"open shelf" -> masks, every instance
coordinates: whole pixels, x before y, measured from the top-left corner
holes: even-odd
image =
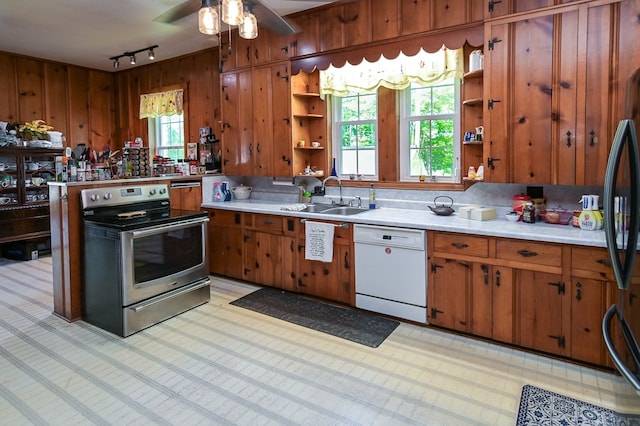
[[[461,103],[466,106],[481,106],[483,103],[483,98],[473,98],[462,101],[464,102]]]
[[[294,98],[295,97],[306,98],[318,98],[320,97],[320,93],[312,93],[304,92],[301,92],[297,93],[293,93]]]
[[[294,117],[299,118],[319,119],[323,119],[324,117],[324,115],[318,114],[294,114]]]
[[[464,79],[483,78],[483,69],[479,69],[474,71],[465,73],[463,76]]]

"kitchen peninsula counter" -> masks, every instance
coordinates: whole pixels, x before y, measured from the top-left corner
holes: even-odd
[[[482,221],[461,218],[455,213],[450,216],[439,216],[427,210],[403,209],[382,207],[353,215],[346,216],[318,213],[311,213],[292,210],[281,210],[295,205],[295,203],[279,202],[272,202],[260,200],[235,200],[230,202],[209,202],[203,203],[202,207],[206,208],[299,217],[303,218],[331,220],[339,220],[344,222],[418,229],[499,237],[536,241],[597,247],[606,247],[604,231],[587,231],[568,225],[549,224],[542,222],[531,224],[520,222],[508,222],[500,212],[500,208],[497,219]]]
[[[82,318],[82,301],[83,259],[85,255],[91,257],[92,253],[84,253],[82,238],[83,238],[80,194],[83,189],[96,188],[103,186],[126,186],[144,184],[166,184],[170,186],[171,182],[182,181],[201,181],[202,175],[190,176],[169,176],[77,182],[48,182],[50,207],[51,243],[53,274],[53,292],[54,314],[68,321],[75,321]]]

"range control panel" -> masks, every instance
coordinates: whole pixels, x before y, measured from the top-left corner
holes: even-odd
[[[145,185],[119,186],[87,189],[81,191],[81,201],[83,209],[101,207],[136,204],[144,202],[169,200],[169,193],[167,184],[149,184]]]

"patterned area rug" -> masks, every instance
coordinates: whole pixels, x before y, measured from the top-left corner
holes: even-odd
[[[269,288],[263,288],[229,303],[234,305],[335,336],[374,348],[379,346],[395,329],[399,324],[399,322],[367,313],[307,299],[291,293]]]
[[[532,425],[559,426],[574,426],[578,425],[597,426],[606,425],[635,426],[640,425],[640,415],[629,415],[618,413],[614,411],[568,397],[529,385],[524,385],[522,392],[516,426]]]

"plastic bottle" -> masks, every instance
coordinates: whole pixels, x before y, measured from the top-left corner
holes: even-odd
[[[369,194],[369,209],[375,209],[376,207],[375,189],[373,183],[371,183]]]
[[[476,172],[476,179],[481,180],[483,179],[484,175],[484,168],[483,164],[480,164]]]
[[[584,230],[597,230],[597,224],[593,210],[593,204],[592,206],[593,199],[591,195],[583,195],[581,199],[583,206],[582,212],[580,214],[578,220],[580,228]]]
[[[599,195],[591,195],[592,209],[595,221],[596,221],[596,230],[604,229],[603,228],[603,217],[599,207]]]

